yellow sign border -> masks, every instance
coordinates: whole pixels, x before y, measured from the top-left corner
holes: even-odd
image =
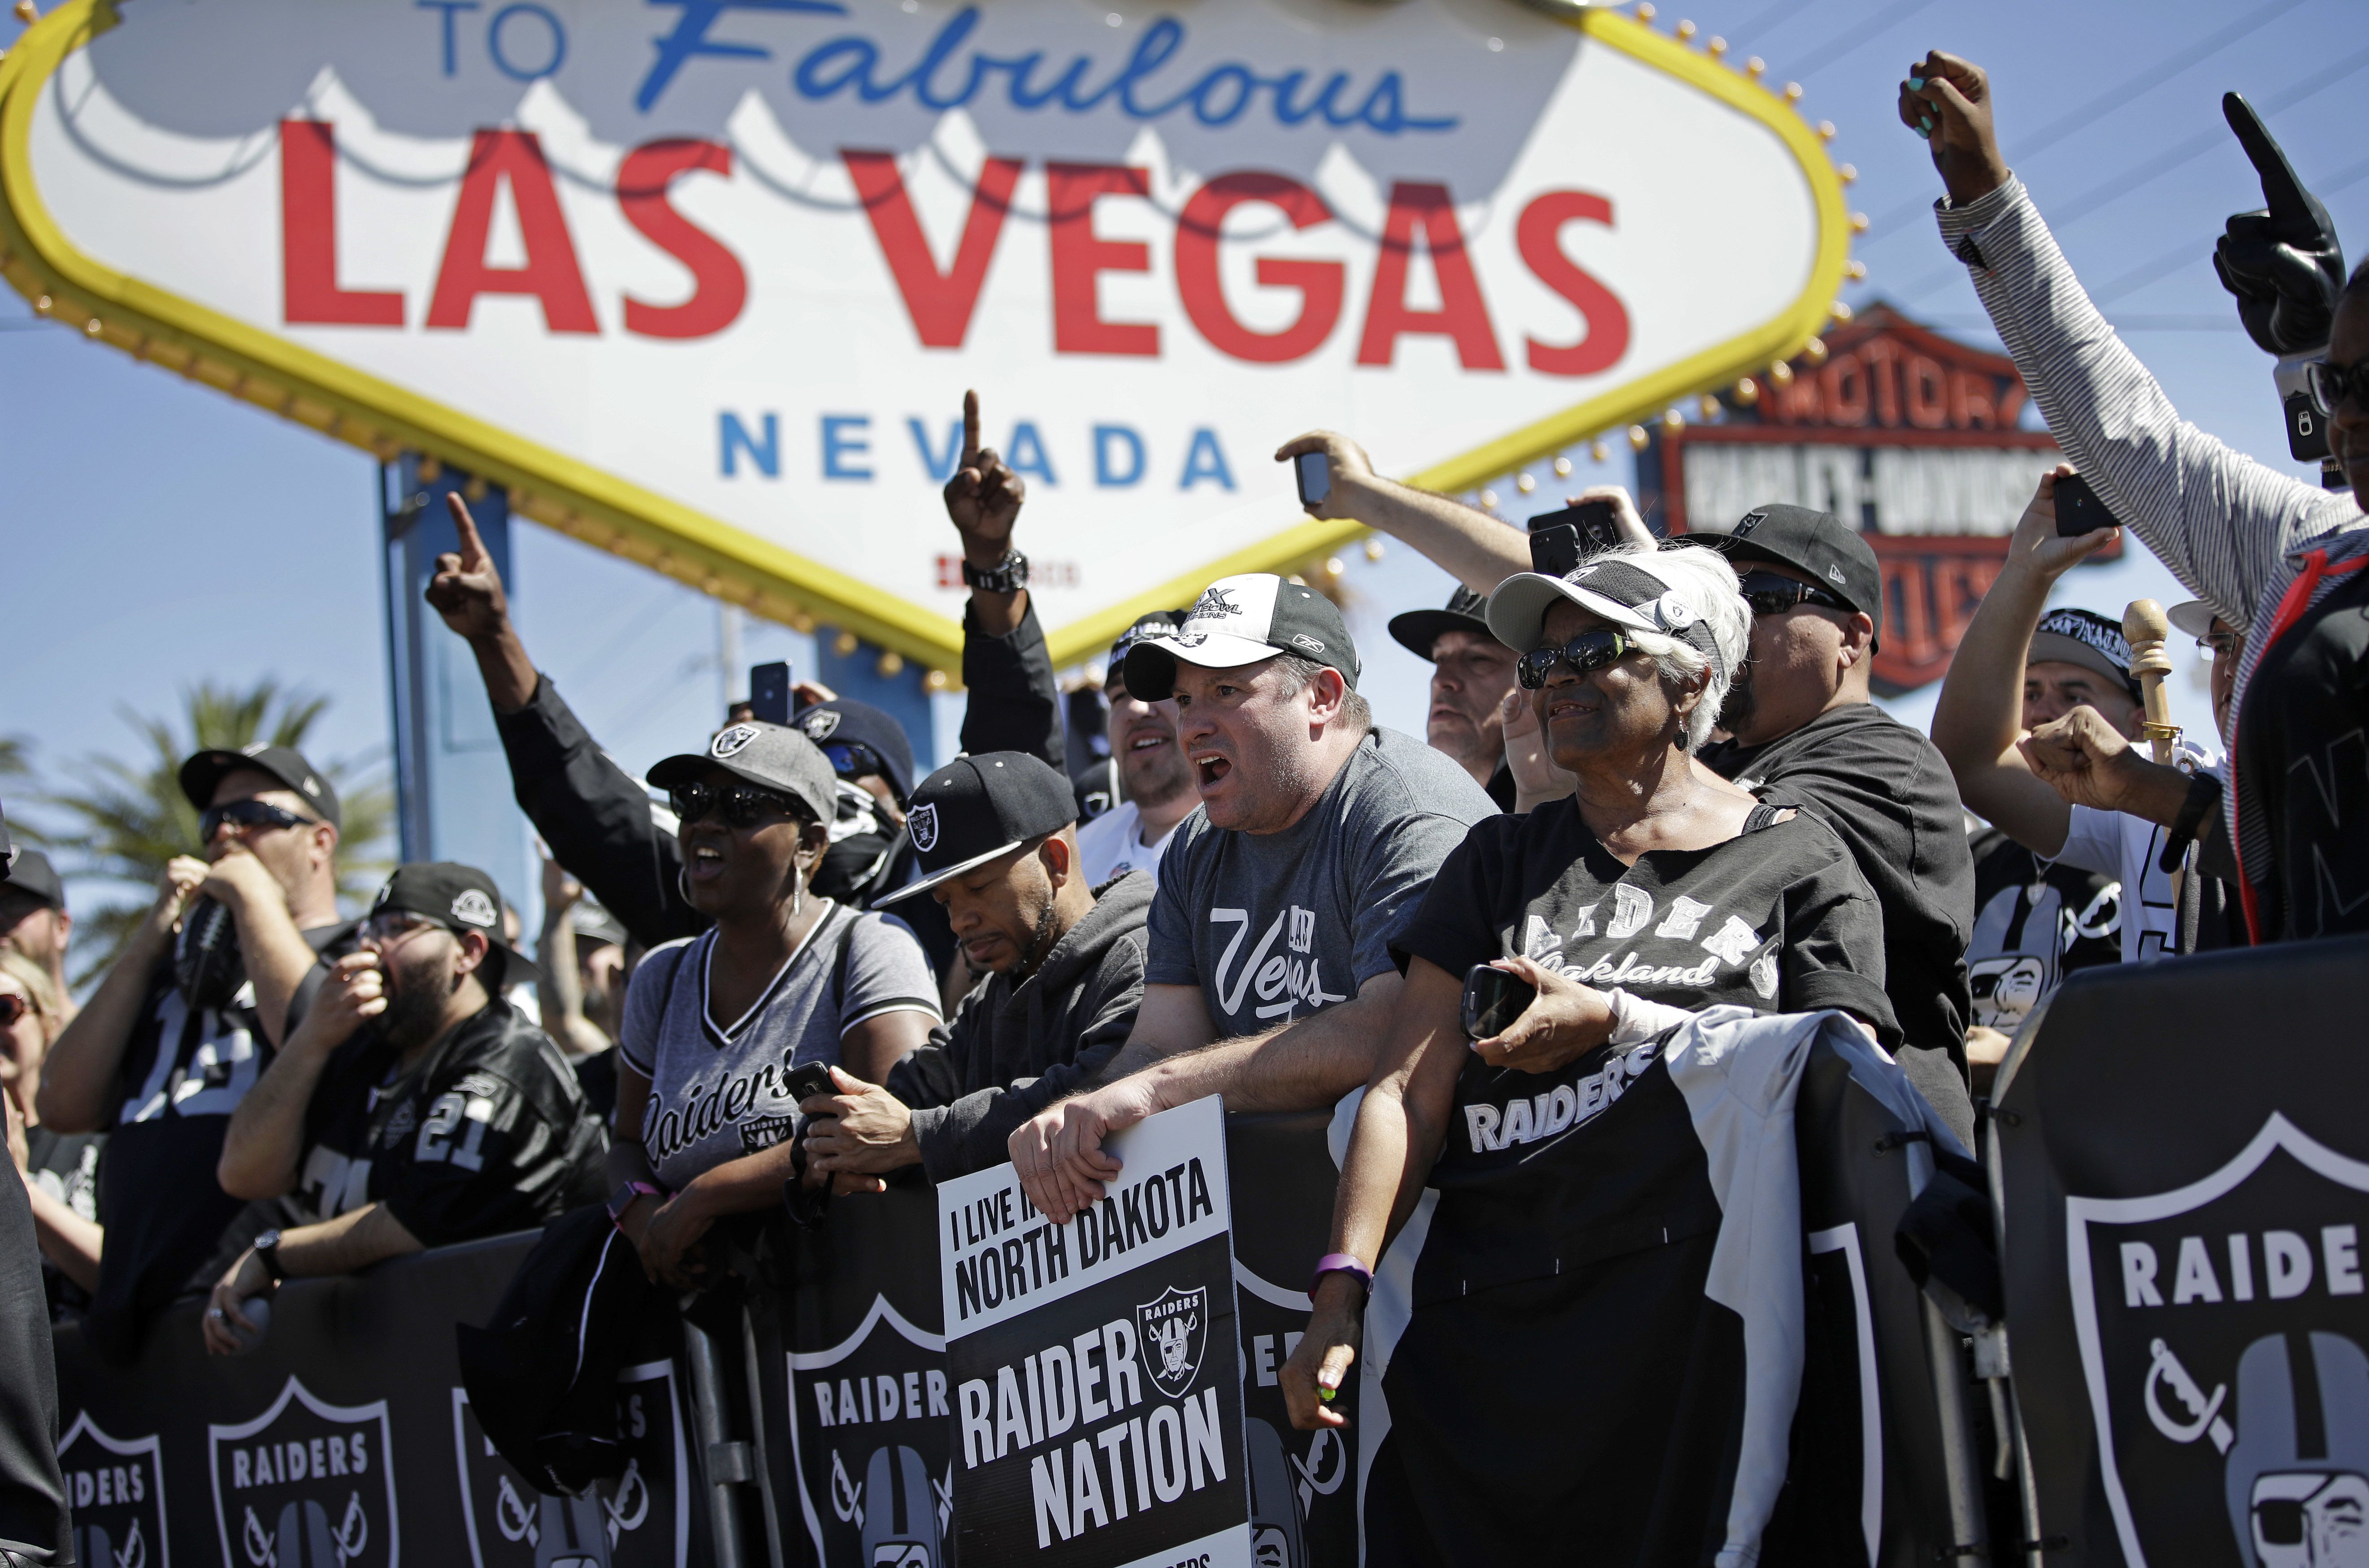
[[[959,671],[962,638],[958,623],[609,474],[101,264],[74,248],[51,217],[32,180],[29,138],[40,91],[68,55],[119,23],[114,0],[69,0],[31,27],[0,60],[0,274],[48,317],[81,326],[91,338],[387,459],[405,450],[420,452],[508,489],[513,511],[772,619],[797,624],[814,616],[944,671]],[[1564,21],[1602,43],[1699,88],[1773,130],[1800,165],[1813,195],[1820,233],[1807,286],[1784,310],[1749,332],[1418,473],[1407,482],[1430,490],[1461,491],[1612,428],[1654,417],[1678,399],[1733,380],[1799,351],[1825,324],[1845,270],[1849,232],[1841,180],[1819,138],[1783,98],[1682,43],[1619,13],[1592,6]],[[1138,596],[1047,633],[1057,667],[1092,657],[1143,612],[1188,601],[1208,579],[1235,573],[1284,569],[1364,534],[1356,522],[1306,521]]]

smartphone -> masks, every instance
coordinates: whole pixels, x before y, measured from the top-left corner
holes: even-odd
[[[819,1063],[809,1062],[792,1069],[786,1079],[786,1093],[793,1104],[800,1104],[815,1095],[836,1093],[837,1090],[827,1067]]]
[[[1538,996],[1536,988],[1511,972],[1479,964],[1468,971],[1461,1001],[1461,1023],[1469,1038],[1486,1039],[1497,1036],[1528,1008]]]
[[[1621,542],[1614,505],[1606,501],[1586,501],[1530,519],[1528,525],[1533,571],[1559,578],[1577,567],[1583,559],[1616,546]]]
[[[776,661],[750,667],[750,704],[756,720],[784,726],[790,725],[792,716],[792,684],[790,665],[785,661]]]
[[[1324,452],[1301,453],[1294,459],[1295,475],[1299,498],[1304,505],[1321,505],[1328,498],[1331,487],[1329,459]]]
[[[2074,538],[2121,525],[2085,479],[2077,475],[2057,477],[2053,490],[2057,535]]]

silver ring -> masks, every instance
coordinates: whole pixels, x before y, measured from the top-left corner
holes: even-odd
[[[221,1322],[226,1321],[227,1314],[223,1309],[217,1307],[211,1310],[210,1315],[214,1321]]]

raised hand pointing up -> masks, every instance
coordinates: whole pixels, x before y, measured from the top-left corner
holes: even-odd
[[[2278,144],[2246,99],[2234,92],[2224,95],[2224,113],[2260,176],[2267,207],[2231,216],[2214,251],[2214,268],[2224,286],[2237,299],[2242,324],[2260,348],[2279,357],[2319,349],[2329,339],[2334,306],[2346,280],[2340,246],[2326,208],[2303,187]]]
[[[498,569],[484,544],[464,498],[456,490],[445,496],[459,538],[460,551],[440,554],[424,596],[451,629],[469,642],[486,682],[489,698],[498,712],[515,712],[532,698],[539,678],[512,625]]]
[[[966,556],[972,566],[983,570],[993,567],[1009,546],[1014,522],[1024,499],[1025,484],[993,450],[980,447],[978,399],[975,391],[965,392],[963,444],[956,470],[944,486],[944,497],[950,519],[962,537]]]

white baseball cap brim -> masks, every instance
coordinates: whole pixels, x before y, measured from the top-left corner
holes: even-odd
[[[1519,654],[1539,647],[1542,640],[1545,613],[1558,601],[1570,602],[1617,625],[1645,631],[1660,631],[1660,626],[1650,615],[1575,583],[1542,574],[1523,573],[1505,580],[1489,597],[1486,621],[1497,640]]]

